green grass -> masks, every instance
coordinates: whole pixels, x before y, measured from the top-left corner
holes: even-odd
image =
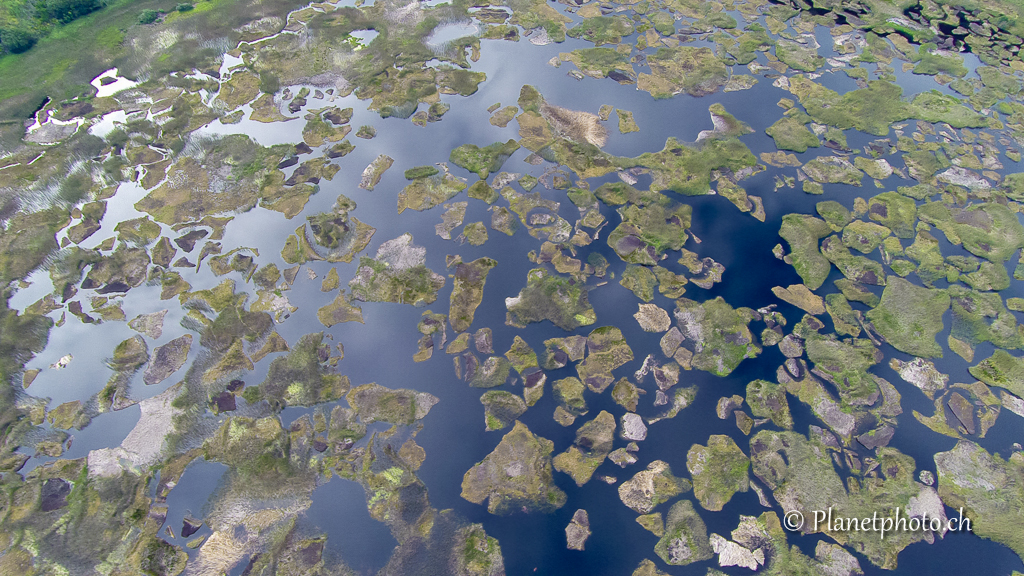
[[[193,11],[176,12],[177,0],[113,0],[103,8],[65,25],[57,26],[26,53],[0,55],[0,122],[22,120],[28,117],[48,98],[60,101],[92,93],[89,81],[104,70],[117,66],[122,74],[133,75],[142,71],[132,64],[138,62],[155,77],[173,70],[213,65],[220,51],[200,48],[198,39],[182,39],[159,55],[132,48],[124,42],[134,36],[147,38],[166,30],[195,29],[205,40],[227,36],[232,44],[239,38],[237,29],[250,20],[266,16],[282,16],[303,3],[298,0],[273,0],[254,5],[248,0],[204,0],[196,3]],[[138,25],[138,16],[144,10],[156,10],[167,14],[162,21],[148,26]]]
[[[20,119],[28,116],[48,97],[60,99],[74,96],[88,89],[88,83],[93,77],[107,68],[122,51],[119,40],[114,44],[115,37],[134,22],[139,11],[166,3],[159,0],[143,0],[139,2],[119,0],[98,11],[55,29],[50,35],[42,39],[30,50],[22,54],[0,56],[0,120]]]
[[[111,50],[115,49],[124,41],[124,32],[115,26],[111,25],[101,31],[96,38],[98,44],[104,48]]]
[[[565,33],[569,36],[593,42],[598,46],[605,44],[615,44],[621,41],[622,37],[632,33],[632,27],[629,21],[622,17],[613,17],[604,16],[586,19]]]

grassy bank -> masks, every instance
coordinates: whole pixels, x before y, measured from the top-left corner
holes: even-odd
[[[304,4],[305,0],[203,0],[196,3],[194,9],[186,12],[174,11],[180,0],[113,0],[106,7],[55,29],[26,53],[0,56],[0,123],[21,123],[48,98],[61,101],[91,92],[89,81],[104,70],[117,65],[123,75],[136,76],[141,74],[156,75],[175,70],[210,67],[214,65],[224,46],[236,43],[239,37],[238,29],[248,22],[267,17],[284,18],[288,12]],[[153,24],[139,25],[139,16],[146,9],[168,14]]]

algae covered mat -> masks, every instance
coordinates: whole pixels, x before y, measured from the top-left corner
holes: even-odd
[[[71,18],[21,30],[25,1],[0,10],[0,345],[0,574],[206,575],[797,574],[1024,574],[1024,71],[1020,4],[997,0],[845,3],[742,0],[325,2],[309,4],[215,0],[185,3],[89,3]]]

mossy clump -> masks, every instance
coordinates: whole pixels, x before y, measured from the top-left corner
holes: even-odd
[[[780,299],[799,308],[812,315],[819,315],[825,312],[824,304],[820,296],[812,292],[805,286],[801,284],[797,284],[784,288],[780,286],[772,288],[773,294]]]
[[[917,56],[917,63],[913,70],[914,74],[929,75],[946,74],[951,76],[962,77],[968,73],[968,69],[963,65],[964,61],[963,57],[949,52],[937,53],[937,46],[933,43],[920,45]]]
[[[750,457],[753,473],[765,483],[767,487],[779,497],[783,495],[790,509],[808,514],[814,510],[827,510],[829,506],[844,501],[847,494],[829,456],[829,450],[814,437],[810,440],[799,433],[762,430],[750,438]],[[806,524],[803,529],[811,530]]]
[[[631,264],[626,267],[619,284],[635,293],[636,297],[645,302],[650,302],[654,296],[654,288],[658,283],[655,274],[648,267]]]
[[[763,554],[765,570],[764,574],[776,576],[795,574],[819,574],[832,572],[846,576],[862,572],[858,559],[844,548],[838,545],[824,542],[819,543],[815,548],[813,558],[806,556],[798,546],[790,546],[787,542],[787,534],[777,514],[770,511],[756,517],[744,516],[732,534],[734,542],[716,539],[712,535],[712,541],[717,540],[712,546],[723,545],[741,557],[758,565],[758,555]]]
[[[700,303],[684,298],[679,299],[674,314],[680,330],[685,337],[684,345],[693,352],[692,367],[721,376],[729,375],[745,358],[754,358],[760,354],[761,350],[748,326],[753,319],[752,310],[745,308],[733,308],[720,297]]]
[[[847,159],[840,156],[821,156],[808,161],[802,168],[808,177],[819,183],[843,183],[860,187],[864,174]]]
[[[692,487],[691,483],[685,479],[673,476],[670,466],[665,461],[655,460],[648,465],[646,470],[638,472],[630,479],[619,485],[618,492],[620,500],[628,507],[640,514],[650,513],[654,508],[682,493],[689,491]]]
[[[203,457],[208,461],[220,462],[234,469],[245,479],[258,479],[261,483],[271,478],[282,481],[292,475],[293,471],[288,459],[288,434],[282,427],[279,419],[275,415],[262,418],[236,417],[229,417],[219,429],[203,444]]]
[[[527,410],[527,406],[522,398],[507,391],[493,391],[484,392],[480,399],[485,409],[485,431],[501,430],[509,426]]]
[[[853,309],[847,299],[841,294],[832,293],[827,295],[825,299],[825,307],[833,322],[837,334],[844,336],[851,336],[855,338],[860,335],[861,331],[857,314]]]
[[[599,16],[586,19],[576,26],[567,30],[566,35],[570,37],[589,41],[598,46],[605,44],[617,44],[621,41],[623,36],[629,35],[633,30],[632,22],[624,16]]]
[[[625,378],[621,378],[612,389],[612,398],[615,402],[629,411],[635,411],[639,401],[639,388],[635,385]]]
[[[445,284],[445,279],[425,266],[425,249],[412,244],[413,239],[411,234],[407,233],[397,238],[383,243],[379,249],[374,259],[363,257],[355,276],[349,283],[353,299],[359,301],[405,303],[416,305],[430,304],[436,300],[438,291]]]
[[[490,258],[483,257],[468,263],[459,263],[455,266],[452,292],[450,298],[450,306],[449,321],[453,329],[457,332],[466,331],[471,325],[475,315],[475,311],[482,301],[483,291],[488,273],[497,265],[497,261]]]
[[[658,262],[665,251],[680,249],[688,237],[687,230],[690,225],[692,207],[677,203],[660,194],[644,193],[636,196],[633,201],[618,209],[622,222],[609,234],[607,243],[624,261],[636,264],[653,265]]]
[[[586,287],[572,280],[553,274],[542,268],[535,268],[528,273],[527,284],[516,297],[506,298],[507,315],[506,324],[521,328],[531,323],[549,320],[557,326],[567,331],[593,324],[596,320],[596,315],[588,300]]]
[[[661,513],[652,513],[639,516],[636,521],[645,529],[660,538],[664,533],[664,521]]]
[[[482,461],[465,473],[462,484],[462,498],[476,504],[482,504],[486,499],[488,511],[493,514],[506,515],[524,508],[528,511],[551,512],[562,507],[567,499],[566,494],[554,484],[550,455],[554,445],[550,440],[535,435],[523,424],[517,421],[511,431],[504,436],[496,448]]]
[[[916,464],[913,459],[890,447],[876,447],[876,456],[882,474],[865,478],[847,490],[834,467],[830,452],[838,450],[838,446],[828,444],[828,437],[812,433],[809,439],[793,432],[761,431],[751,439],[751,459],[754,473],[773,491],[777,501],[786,501],[788,509],[810,514],[815,510],[832,508],[844,517],[866,517],[878,510],[895,511],[898,506],[902,511],[917,506],[926,506],[930,517],[939,517],[944,513],[933,489],[915,481]],[[803,532],[821,531],[840,544],[860,550],[874,564],[885,569],[892,569],[901,550],[917,541],[930,540],[937,535],[924,531],[900,531],[882,540],[872,533],[804,523]]]
[[[515,106],[507,106],[494,113],[494,114],[490,119],[490,124],[503,128],[505,128],[512,119],[514,119],[519,109]]]
[[[776,146],[779,150],[790,150],[801,153],[812,147],[819,147],[821,144],[816,135],[806,128],[805,122],[793,117],[785,116],[766,129],[766,133],[774,139]]]
[[[362,309],[351,302],[351,297],[343,290],[338,293],[333,301],[317,310],[317,318],[325,327],[329,328],[337,324],[352,321],[363,323]]]
[[[585,359],[576,366],[577,372],[581,381],[586,384],[588,388],[598,393],[602,392],[615,381],[611,372],[634,359],[633,351],[626,342],[620,329],[612,326],[605,326],[594,330],[587,336],[587,349],[588,353]]]
[[[469,206],[467,201],[449,203],[444,205],[446,209],[442,216],[442,222],[435,225],[435,233],[444,240],[451,240],[451,232],[457,227],[463,224],[467,207]]]
[[[193,338],[192,334],[186,334],[154,349],[152,359],[143,376],[144,382],[148,385],[158,384],[173,374],[184,365],[191,347]]]
[[[336,405],[331,411],[327,431],[327,440],[332,444],[337,445],[342,448],[350,447],[355,442],[364,437],[366,433],[366,425],[360,421],[354,409]]]
[[[400,214],[407,209],[423,211],[442,204],[455,196],[467,187],[466,183],[448,172],[442,174],[416,178],[401,191],[398,196],[398,213]]]
[[[560,53],[559,58],[564,61],[571,62],[584,74],[597,78],[612,77],[616,79],[630,80],[635,74],[629,56],[620,53],[613,48],[601,47],[574,50],[569,53]]]
[[[118,239],[123,242],[139,247],[145,247],[153,243],[156,239],[160,237],[162,231],[159,225],[152,221],[147,215],[143,217],[121,221],[116,225],[114,229],[118,234]]]
[[[658,569],[656,564],[649,559],[646,558],[642,560],[638,566],[633,572],[631,576],[667,576],[667,574]],[[662,532],[663,534],[663,527]]]
[[[282,255],[287,263],[299,263],[309,260],[325,260],[331,262],[351,262],[355,255],[366,248],[376,229],[349,215],[356,207],[356,203],[340,193],[331,212],[318,213],[307,217],[309,231],[316,246],[311,245],[305,227],[300,227],[286,242]],[[325,249],[319,251],[317,247]]]
[[[914,200],[895,192],[885,192],[871,198],[868,202],[868,215],[870,219],[878,222],[890,230],[899,238],[913,238],[915,234],[914,224],[917,217],[917,207]]]
[[[848,248],[857,250],[863,254],[867,254],[872,252],[880,246],[884,239],[890,235],[891,231],[887,228],[881,225],[870,222],[866,222],[859,220],[855,220],[846,226],[842,232],[842,242]]]
[[[999,348],[1010,349],[1024,349],[1024,326],[1020,325],[1012,314],[1007,308],[999,294],[966,289],[958,285],[951,285],[949,289],[953,318],[951,337],[967,345],[972,349],[983,342],[990,342]]]
[[[481,200],[491,205],[501,197],[499,193],[487,184],[486,180],[479,180],[467,188],[467,195],[471,198]]]
[[[1003,350],[997,349],[989,358],[970,368],[970,374],[989,385],[1003,388],[1020,397],[1024,397],[1024,359],[1014,356]]]
[[[813,72],[817,69],[825,64],[825,60],[817,52],[816,47],[802,44],[795,41],[782,38],[777,41],[776,46],[776,54],[780,60],[792,68],[805,72]]]
[[[571,476],[578,486],[586,484],[591,478],[595,470],[605,459],[611,451],[614,439],[616,425],[614,416],[605,411],[601,411],[594,419],[584,424],[577,430],[574,444],[566,451],[556,456],[553,461],[555,469]]]
[[[662,560],[671,565],[685,565],[710,559],[713,555],[712,547],[708,539],[706,525],[694,508],[692,502],[687,499],[682,499],[672,506],[666,516],[664,534],[655,547],[655,552]]]
[[[514,10],[508,23],[517,26],[521,26],[527,30],[542,28],[550,41],[557,42],[564,42],[566,35],[565,24],[573,22],[569,17],[547,4],[542,0],[529,0],[523,3],[523,8]]]
[[[276,192],[274,184],[284,178],[277,166],[286,154],[286,147],[263,147],[246,135],[230,135],[207,142],[199,149],[200,154],[184,156],[167,168],[167,179],[135,205],[136,209],[150,214],[158,223],[173,224],[199,220],[207,215],[250,210],[267,191]],[[228,167],[224,171],[218,167]]]
[[[1024,248],[1024,228],[1014,213],[1005,206],[996,202],[984,202],[961,207],[954,204],[941,202],[930,202],[921,206],[918,212],[921,219],[942,231],[952,244],[962,244],[965,249],[975,255],[1000,264],[1011,258],[1019,249]]]
[[[385,172],[392,166],[394,162],[393,158],[384,154],[380,154],[363,170],[359,186],[361,188],[369,191],[373,191],[375,186],[379,183]]]
[[[130,248],[121,243],[113,253],[93,264],[81,285],[83,289],[97,289],[98,294],[120,293],[139,286],[146,280],[146,275],[150,261],[150,257],[144,248]]]
[[[840,289],[843,296],[850,301],[860,302],[872,308],[878,305],[880,298],[865,285],[858,282],[844,278],[835,281],[836,287]]]
[[[964,517],[972,520],[972,533],[1006,545],[1020,556],[1024,556],[1024,534],[1015,528],[1024,518],[1024,491],[1019,480],[1024,473],[1024,454],[1018,451],[1005,460],[997,454],[991,454],[979,445],[962,439],[951,451],[936,453],[934,458],[938,476],[938,492],[944,504],[955,509],[964,506]]]
[[[486,226],[483,222],[472,222],[467,224],[463,227],[463,231],[460,237],[464,238],[472,246],[480,246],[487,242],[488,238],[488,234]]]
[[[734,58],[738,64],[745,65],[756,59],[759,52],[767,52],[775,43],[764,28],[757,24],[746,26],[743,32],[736,37],[735,43],[731,43],[727,40],[722,43],[726,46],[726,52]],[[720,16],[728,16],[722,13],[715,13]]]
[[[303,335],[292,347],[289,354],[275,359],[270,365],[265,379],[259,386],[261,398],[268,401],[273,408],[280,410],[287,406],[310,406],[339,399],[350,389],[349,377],[335,374],[329,363],[331,348],[330,344],[324,342],[324,332]]]
[[[331,159],[341,158],[349,154],[355,149],[355,145],[351,144],[348,140],[343,140],[343,141],[332,146],[325,151],[326,156]]]
[[[793,426],[793,421],[787,400],[785,387],[775,383],[763,380],[756,380],[747,384],[745,402],[750,406],[753,416],[761,418],[769,418],[778,427],[787,430],[791,430]]]
[[[504,572],[503,558],[498,540],[487,535],[482,525],[478,523],[461,527],[455,534],[454,543],[451,547],[452,561],[442,565],[451,566],[453,574],[470,576],[499,574]],[[433,528],[431,534],[438,534],[438,539],[447,544],[445,537],[448,531],[444,529],[447,522]],[[451,510],[441,511],[440,516],[443,520],[450,515],[454,515]]]
[[[892,124],[909,118],[912,113],[911,106],[901,99],[902,88],[897,85],[881,80],[870,81],[866,87],[841,95],[802,76],[794,76],[790,81],[790,91],[795,94],[808,113],[816,122],[842,129],[854,128],[878,136],[888,135]]]
[[[587,407],[584,395],[586,388],[580,380],[574,377],[567,377],[554,382],[552,386],[555,398],[561,408],[570,414],[575,415],[581,415],[587,413]]]
[[[76,400],[61,404],[46,412],[46,419],[54,428],[62,430],[69,430],[73,428],[80,430],[90,423],[91,418],[83,408],[82,402]]]
[[[779,234],[789,244],[791,253],[788,257],[791,263],[809,289],[815,290],[821,287],[831,270],[831,263],[819,252],[819,240],[830,234],[830,227],[825,221],[808,215],[788,214],[783,219]]]
[[[653,174],[651,188],[655,191],[668,190],[687,195],[706,195],[710,187],[712,172],[724,170],[738,173],[757,164],[757,159],[746,145],[738,139],[738,133],[706,131],[711,135],[693,145],[684,144],[672,137],[667,140],[664,149],[658,152],[641,154],[633,161],[637,164],[651,169]]]
[[[911,103],[913,117],[932,123],[946,123],[956,128],[983,128],[989,125],[989,118],[975,112],[966,106],[954,96],[943,94],[936,90],[919,93]]]
[[[148,362],[150,358],[148,346],[143,336],[137,335],[120,342],[114,349],[113,354],[107,365],[114,371],[103,389],[99,394],[101,405],[106,409],[120,409],[136,403],[128,397],[132,376]]]
[[[689,449],[687,457],[687,467],[693,479],[694,495],[705,509],[713,511],[720,511],[736,492],[746,492],[749,487],[748,471],[749,467],[749,459],[730,437],[722,435],[713,435],[709,437],[707,446],[695,444]]]
[[[545,370],[553,370],[564,367],[570,362],[577,362],[583,358],[586,350],[587,338],[583,336],[578,335],[561,338],[557,338],[549,339],[544,341],[545,347],[544,360],[542,366]]]
[[[942,357],[942,348],[936,341],[936,336],[943,328],[943,316],[950,306],[950,296],[946,290],[920,287],[900,278],[890,277],[883,292],[880,304],[874,309],[868,312],[867,316],[879,333],[896,349],[923,358]]]
[[[629,111],[618,109],[615,110],[619,121],[619,131],[623,134],[640,131],[639,127],[636,123],[633,117],[633,113]]]
[[[433,406],[438,402],[438,398],[430,394],[406,389],[389,389],[374,383],[370,383],[351,389],[345,396],[346,400],[355,411],[364,424],[380,421],[395,424],[411,424],[425,417]]]
[[[534,87],[527,85],[522,88],[519,103],[524,112],[517,117],[522,146],[534,152],[539,156],[567,167],[581,178],[589,178],[602,176],[622,166],[629,164],[628,160],[609,155],[601,150],[608,140],[607,130],[602,124],[598,115],[548,104]],[[525,189],[530,189],[535,177],[529,176],[519,180]],[[568,187],[569,180],[561,182],[556,178],[554,184],[559,188]]]
[[[407,180],[416,180],[416,179],[429,177],[438,174],[439,170],[433,166],[428,165],[424,166],[420,166],[409,169],[405,171],[404,175]]]
[[[498,356],[493,356],[488,358],[471,372],[467,374],[470,386],[477,388],[491,388],[505,384],[509,378],[511,366],[506,358]]]
[[[529,369],[539,367],[537,356],[530,346],[520,337],[516,335],[510,348],[505,355],[513,369],[522,374]]]
[[[728,80],[728,70],[724,61],[709,48],[701,47],[680,46],[673,48],[661,48],[647,59],[652,74],[641,73],[636,81],[638,89],[650,92],[655,98],[666,98],[684,92],[692,96],[705,96],[718,91]]]
[[[832,231],[840,232],[854,219],[848,209],[837,201],[824,201],[816,203],[816,211],[828,224]]]
[[[481,148],[473,144],[465,144],[452,150],[449,159],[452,163],[469,171],[478,174],[481,179],[487,178],[490,173],[497,172],[505,162],[520,146],[518,141],[511,139],[504,143],[495,143]]]
[[[865,172],[870,177],[879,181],[884,180],[893,174],[893,169],[887,160],[881,158],[875,159],[870,159],[859,156],[853,159],[855,167]]]
[[[882,266],[879,262],[866,257],[852,254],[838,236],[833,235],[823,241],[821,245],[821,254],[839,269],[849,279],[871,285],[885,285],[886,275]]]
[[[519,221],[512,212],[503,206],[494,206],[489,209],[492,213],[490,227],[494,230],[501,232],[509,236],[513,236],[518,229],[520,225]]]
[[[145,568],[167,574],[181,573],[189,556],[179,548],[166,543],[157,536],[158,526],[146,516],[153,503],[145,478],[116,468],[105,470],[104,474],[91,473],[85,458],[71,460],[59,459],[34,468],[10,487],[17,495],[10,500],[10,512],[5,520],[6,528],[33,540],[31,544],[21,539],[9,539],[2,565],[5,573],[35,573],[32,562],[54,566],[67,565],[100,566],[111,554],[119,554],[119,567],[133,573],[142,573]],[[62,521],[71,532],[55,530],[52,525]],[[103,458],[101,449],[94,454],[94,463]]]
[[[808,359],[813,363],[816,372],[835,386],[845,406],[871,406],[880,395],[875,379],[867,370],[882,361],[883,355],[868,339],[847,339],[841,340],[830,335],[822,336],[815,333],[808,333],[805,342]]]
[[[351,132],[351,127],[347,125],[336,126],[324,119],[320,114],[310,116],[302,132],[302,137],[305,144],[311,147],[318,147],[324,144],[332,144],[342,141]]]

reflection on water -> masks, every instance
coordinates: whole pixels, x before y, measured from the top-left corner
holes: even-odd
[[[226,74],[231,70],[236,67],[244,64],[244,59],[240,56],[234,56],[226,52],[223,56],[223,61],[219,71],[222,76]]]
[[[449,42],[469,36],[474,36],[480,33],[479,27],[473,21],[466,21],[442,25],[437,27],[425,40],[426,45],[431,48],[438,48]]]
[[[127,119],[127,113],[122,110],[117,110],[103,116],[89,128],[89,133],[95,136],[103,138],[116,128],[118,124],[123,124]]]
[[[349,33],[349,35],[358,40],[360,45],[356,49],[361,49],[370,44],[374,38],[375,38],[380,34],[375,30],[360,30]]]
[[[138,83],[123,77],[118,77],[118,69],[116,67],[101,73],[89,83],[97,89],[96,97],[99,98],[109,96],[126,89],[136,86]]]
[[[204,525],[193,535],[186,537],[182,535],[182,526],[186,517],[202,519],[204,515],[204,508],[210,504],[209,499],[228,470],[227,466],[217,462],[208,462],[202,459],[196,459],[186,468],[178,483],[171,491],[167,498],[168,514],[165,523],[174,533],[173,539],[165,532],[161,535],[169,541],[181,546],[191,539],[209,535],[211,531],[210,526]]]
[[[311,528],[329,534],[330,547],[358,574],[376,574],[385,564],[397,542],[385,525],[372,519],[368,513],[365,491],[357,482],[335,478],[313,491],[312,504],[303,515],[303,519]]]

